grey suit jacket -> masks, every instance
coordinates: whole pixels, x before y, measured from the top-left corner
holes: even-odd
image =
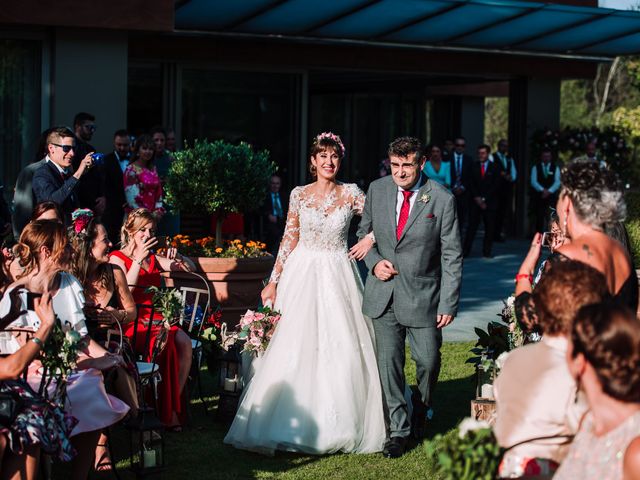
[[[359,239],[373,229],[377,243],[369,252],[364,260],[369,269],[363,300],[363,313],[373,319],[381,316],[392,298],[395,316],[400,324],[409,327],[428,327],[437,325],[437,314],[456,315],[462,275],[462,255],[455,197],[442,186],[422,175],[422,183],[400,240],[396,240],[396,215],[397,187],[390,176],[374,181],[369,188],[358,232]],[[373,275],[373,267],[383,259],[390,260],[399,274],[384,283]]]

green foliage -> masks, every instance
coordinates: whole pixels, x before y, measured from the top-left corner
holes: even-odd
[[[168,175],[165,187],[167,202],[179,210],[224,215],[228,213],[250,211],[261,205],[265,196],[269,178],[275,171],[275,164],[269,160],[269,152],[265,150],[257,152],[247,143],[242,142],[238,145],[233,145],[221,140],[210,142],[206,140],[196,140],[194,145],[176,153]]]
[[[625,196],[627,207],[627,220],[625,224],[629,238],[630,246],[633,256],[633,260],[636,268],[640,268],[640,192],[628,192]]]
[[[561,82],[560,126],[564,127],[582,127],[587,128],[595,125],[595,108],[593,104],[593,98],[591,90],[590,82],[586,80],[566,80]]]
[[[465,419],[460,426],[444,435],[437,434],[432,441],[425,444],[425,449],[428,455],[437,461],[437,471],[444,480],[491,480],[495,478],[502,455],[502,452],[495,438],[491,429],[486,427],[480,422],[476,422],[471,419]],[[474,423],[473,429],[462,428],[466,423]]]
[[[508,97],[487,97],[485,100],[484,135],[486,143],[495,149],[499,140],[503,138],[508,138],[509,103]]]
[[[155,309],[162,314],[163,318],[166,322],[173,323],[183,314],[184,306],[180,292],[176,289],[162,289],[152,286],[147,289],[147,292],[153,294],[152,302]]]
[[[76,368],[76,363],[79,351],[86,347],[86,343],[82,338],[78,332],[72,329],[70,324],[67,324],[66,333],[63,329],[58,320],[54,324],[52,331],[44,345],[42,351],[40,358],[46,378],[46,384],[42,392],[46,397],[50,397],[47,388],[55,379],[56,383],[56,389],[50,399],[59,404],[64,404],[66,391],[66,380],[71,371]]]

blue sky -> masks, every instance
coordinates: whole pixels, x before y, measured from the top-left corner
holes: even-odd
[[[639,0],[599,0],[599,6],[602,7],[619,9],[626,10],[639,3]]]

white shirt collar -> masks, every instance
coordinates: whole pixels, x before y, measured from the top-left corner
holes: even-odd
[[[46,158],[46,162],[51,162],[62,175],[66,175],[67,174],[67,170],[60,167],[57,163],[50,159],[50,158],[47,154]]]
[[[410,191],[415,192],[419,190],[421,188],[422,184],[422,179],[421,177],[417,183],[410,189]],[[406,190],[399,186],[397,187],[398,191],[398,192],[402,192]]]

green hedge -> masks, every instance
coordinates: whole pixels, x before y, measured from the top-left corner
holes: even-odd
[[[624,196],[627,204],[627,217],[626,226],[634,259],[634,263],[637,268],[640,268],[640,192],[636,191],[632,192],[629,192]]]

